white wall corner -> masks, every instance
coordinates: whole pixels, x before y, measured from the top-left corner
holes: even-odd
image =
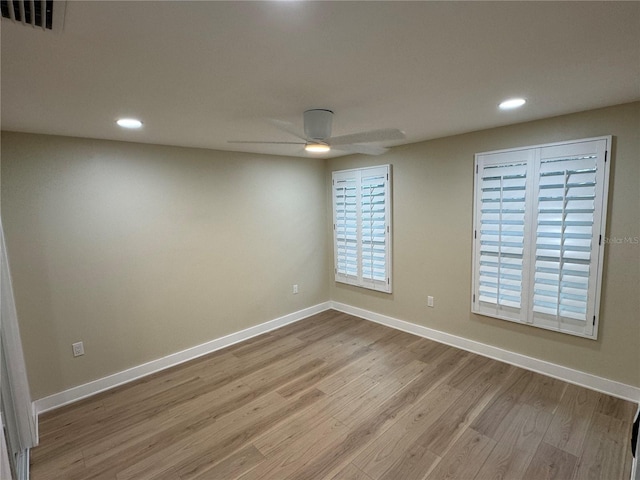
[[[38,416],[39,416],[35,401],[34,400],[31,404],[33,423],[34,421],[35,437],[35,442],[34,447],[38,445],[39,443],[39,421]]]
[[[234,333],[228,335],[146,363],[69,389],[37,400],[33,403],[36,420],[39,414],[55,409],[152,374],[197,358],[284,326],[304,319],[327,310],[331,308],[331,303],[327,301]]]
[[[633,458],[631,474],[631,480],[640,480],[640,469],[638,463],[638,457],[640,454],[640,438],[636,445],[635,453]],[[640,416],[640,406],[639,404],[636,414],[634,418],[634,422],[637,421]]]
[[[9,452],[5,435],[4,422],[2,417],[2,413],[0,411],[0,479],[7,479],[11,478],[11,470],[9,456]]]
[[[331,308],[349,314],[402,331],[442,343],[490,358],[587,388],[636,403],[640,403],[640,388],[542,360],[517,353],[419,325],[338,302],[331,301]]]

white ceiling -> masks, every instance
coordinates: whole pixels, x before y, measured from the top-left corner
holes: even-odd
[[[53,33],[1,20],[2,128],[7,130],[290,155],[305,155],[299,146],[230,145],[227,140],[295,140],[291,135],[276,128],[268,119],[292,122],[302,128],[302,111],[313,107],[334,110],[334,136],[381,128],[397,128],[406,132],[406,143],[633,101],[640,100],[640,2],[305,2],[67,1],[63,32]],[[500,112],[496,104],[510,96],[525,96],[529,103],[518,111]],[[121,116],[136,116],[145,122],[142,131],[123,131],[113,121]]]

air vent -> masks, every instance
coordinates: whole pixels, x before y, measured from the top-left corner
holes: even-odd
[[[66,5],[66,1],[42,0],[1,0],[0,3],[2,18],[10,19],[15,23],[21,23],[26,26],[39,27],[45,30],[59,31],[61,28]]]

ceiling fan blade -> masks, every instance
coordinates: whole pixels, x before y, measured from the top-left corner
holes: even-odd
[[[400,140],[405,139],[405,134],[401,131],[397,129],[378,129],[380,130],[375,130],[347,135],[332,137],[330,140],[331,145],[334,146],[350,144],[359,144],[373,142],[382,142]]]
[[[288,133],[306,142],[308,140],[303,133],[297,131],[295,127],[291,123],[275,119],[268,119],[268,122],[275,126],[279,129]]]
[[[304,145],[307,143],[305,142],[296,142],[274,141],[249,141],[238,140],[234,141],[227,141],[227,143],[238,144],[271,144],[292,145]]]
[[[351,153],[357,153],[369,155],[380,155],[389,151],[389,149],[381,146],[373,145],[354,144],[334,146],[332,143],[332,148],[343,151]]]

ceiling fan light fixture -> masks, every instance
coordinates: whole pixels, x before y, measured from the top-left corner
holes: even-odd
[[[140,120],[133,118],[121,118],[116,121],[116,122],[120,127],[128,129],[137,129],[141,128],[143,124]]]
[[[309,142],[304,147],[305,151],[312,153],[326,153],[330,151],[330,146],[326,144],[322,143],[315,143]]]
[[[349,153],[356,153],[366,155],[380,155],[387,152],[388,148],[382,146],[381,143],[401,141],[406,138],[403,131],[393,128],[387,128],[367,131],[351,134],[336,136],[331,135],[332,118],[334,114],[330,109],[312,109],[304,111],[303,118],[304,133],[299,133],[290,123],[272,119],[270,122],[280,129],[296,137],[300,141],[267,141],[245,140],[228,140],[228,143],[248,144],[294,145],[299,149],[302,145],[306,153],[319,155],[326,154],[334,150]]]
[[[511,98],[504,101],[499,104],[499,108],[502,110],[509,110],[521,107],[522,106],[527,102],[524,98]]]

